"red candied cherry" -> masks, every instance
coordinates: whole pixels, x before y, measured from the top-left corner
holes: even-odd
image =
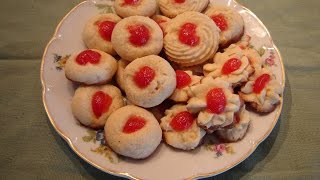
[[[124,3],[123,1],[122,6],[129,5],[134,5],[138,4],[140,0],[124,0]]]
[[[156,23],[159,25],[162,23],[164,23],[168,21],[163,19],[159,19],[155,21],[157,22]]]
[[[191,46],[195,46],[199,44],[200,38],[201,37],[197,36],[196,31],[197,26],[195,24],[191,23],[187,23],[182,26],[181,27],[179,33],[179,38],[180,42],[181,42],[187,45]]]
[[[104,40],[109,41],[111,40],[111,36],[114,28],[116,24],[115,22],[109,21],[104,21],[99,23],[98,22],[98,27],[100,36],[104,39]]]
[[[192,123],[194,122],[194,118],[192,114],[191,113],[187,111],[182,111],[184,112],[180,112],[176,115],[175,115],[173,119],[171,120],[170,125],[174,130],[178,131],[182,131],[186,130],[191,127]]]
[[[180,4],[185,2],[185,0],[175,0],[176,3],[180,3]]]
[[[96,64],[99,63],[99,62],[101,58],[101,54],[95,51],[91,50],[85,50],[81,52],[76,58],[76,62],[81,65],[86,65],[88,62],[92,64]]]
[[[226,98],[226,97],[222,88],[213,88],[208,92],[206,97],[207,105],[207,110],[212,113],[218,114],[222,113],[225,109],[227,103]]]
[[[176,87],[179,89],[181,89],[189,85],[191,82],[192,81],[190,76],[185,72],[181,70],[176,70]]]
[[[220,14],[219,15],[211,16],[211,18],[219,28],[221,31],[225,31],[228,27],[228,24],[224,16]]]
[[[92,109],[96,117],[97,118],[101,117],[102,114],[108,111],[110,106],[112,103],[112,98],[107,94],[102,91],[98,91],[93,95],[91,103],[92,105]]]
[[[270,80],[270,75],[268,74],[263,74],[257,78],[254,83],[253,88],[253,92],[258,94],[259,93],[262,91]]]
[[[242,61],[236,58],[232,58],[230,59],[224,63],[223,67],[222,68],[222,74],[227,75],[239,69],[242,63],[240,62]]]
[[[136,72],[133,78],[136,85],[141,88],[144,88],[148,86],[154,78],[155,76],[155,71],[151,68],[149,66],[145,66],[141,68],[140,69],[138,72]]]
[[[129,39],[132,44],[136,46],[142,46],[146,44],[150,38],[150,34],[149,30],[146,26],[142,25],[133,25],[128,27],[128,32],[129,30],[130,35]]]
[[[123,128],[123,132],[128,134],[131,133],[135,132],[139,130],[144,127],[146,123],[145,119],[139,116],[131,116],[127,121],[124,127]]]

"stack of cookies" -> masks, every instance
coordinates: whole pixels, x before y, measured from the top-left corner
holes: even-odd
[[[250,123],[250,114],[246,109],[246,105],[251,107],[258,113],[268,113],[274,110],[281,102],[282,88],[268,68],[264,66],[258,52],[239,41],[244,33],[244,22],[240,14],[228,7],[209,5],[209,0],[115,0],[114,5],[116,13],[100,14],[93,17],[87,22],[83,30],[83,41],[88,49],[74,54],[67,61],[65,67],[66,78],[81,85],[75,92],[71,105],[74,116],[84,126],[95,129],[104,129],[107,144],[118,154],[136,159],[143,159],[152,154],[160,143],[163,136],[165,142],[172,147],[184,150],[190,150],[195,148],[199,145],[205,134],[218,136],[226,141],[231,142],[239,141],[245,136]],[[155,14],[160,7],[161,14]]]

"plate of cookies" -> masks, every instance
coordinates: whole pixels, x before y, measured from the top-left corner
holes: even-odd
[[[245,160],[272,131],[281,113],[283,92],[285,81],[284,68],[280,53],[273,42],[269,32],[260,20],[249,10],[233,0],[86,0],[74,7],[60,22],[44,53],[41,66],[41,78],[43,89],[43,102],[50,121],[55,129],[79,157],[104,172],[131,179],[193,179],[213,176],[226,171]]]

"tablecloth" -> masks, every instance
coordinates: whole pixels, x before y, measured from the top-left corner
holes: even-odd
[[[42,54],[58,23],[67,12],[81,0],[22,0],[1,1],[0,12],[0,100],[0,179],[116,179],[116,178],[93,167],[78,157],[55,131],[50,123],[43,106],[41,97],[40,68]],[[266,1],[248,0],[238,1],[249,8],[262,20],[269,30],[283,57],[286,73],[286,82],[283,111],[276,126],[270,135],[256,150],[250,157],[234,168],[215,177],[217,179],[320,179],[320,137],[319,133],[320,121],[320,48],[319,44],[320,36],[320,25],[319,21],[320,13],[320,1],[316,0],[303,1],[299,0],[270,0]]]

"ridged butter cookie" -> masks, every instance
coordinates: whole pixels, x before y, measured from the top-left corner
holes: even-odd
[[[209,17],[201,13],[197,12],[186,12],[179,15],[175,18],[170,21],[165,30],[164,45],[164,51],[167,56],[169,60],[183,66],[191,66],[195,65],[200,64],[212,58],[216,52],[218,48],[219,40],[219,29]]]

